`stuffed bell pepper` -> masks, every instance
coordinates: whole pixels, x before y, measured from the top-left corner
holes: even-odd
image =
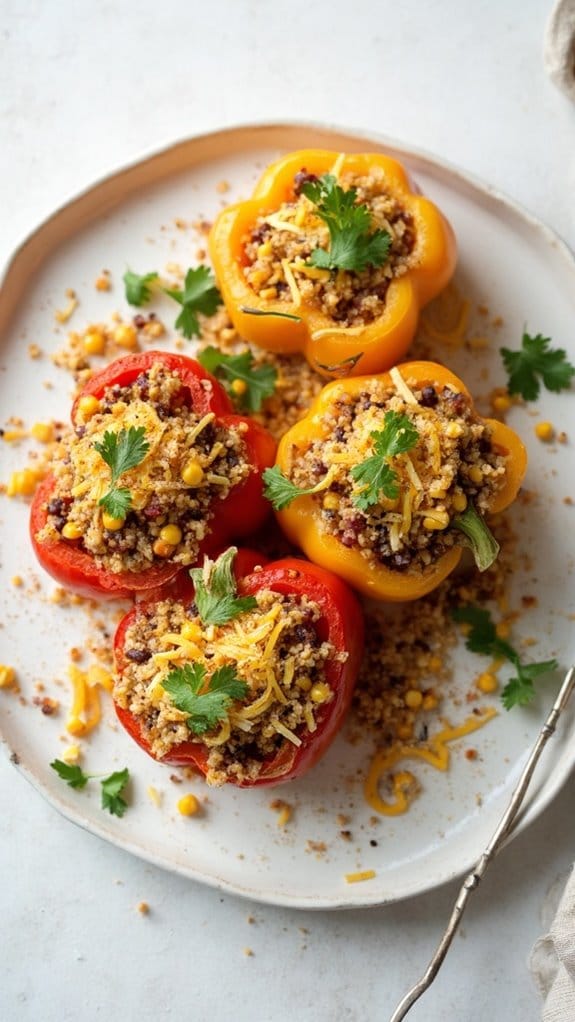
[[[414,600],[433,590],[457,565],[464,546],[471,546],[479,570],[487,569],[499,552],[485,517],[506,508],[516,497],[526,469],[526,450],[513,430],[498,421],[480,418],[464,383],[443,366],[429,362],[410,362],[379,376],[334,382],[325,386],[307,416],[286,433],[280,442],[276,467],[264,473],[267,494],[277,511],[282,531],[314,561],[339,575],[360,591],[382,601]]]
[[[195,766],[212,786],[228,783],[243,787],[270,785],[299,777],[321,757],[341,726],[350,703],[362,651],[363,621],[358,602],[342,581],[318,566],[292,558],[262,565],[261,557],[242,550],[234,563],[236,548],[230,548],[215,561],[206,560],[202,568],[192,569],[193,589],[182,574],[174,585],[156,593],[153,601],[139,602],[118,626],[115,642],[116,676],[113,698],[120,721],[137,743],[156,759],[167,764]]]
[[[321,150],[305,150],[285,156],[267,169],[250,199],[222,210],[209,235],[211,258],[226,307],[240,337],[280,354],[302,351],[314,369],[327,377],[379,373],[402,359],[415,334],[420,309],[448,283],[456,264],[456,244],[450,225],[432,202],[417,193],[400,163],[384,154],[345,155]]]
[[[175,354],[149,352],[123,357],[94,375],[75,401],[72,410],[73,431],[63,439],[49,475],[36,492],[31,511],[31,537],[40,564],[63,585],[87,595],[118,597],[144,591],[168,581],[183,567],[197,563],[201,556],[257,529],[270,509],[262,495],[262,470],[274,462],[275,444],[269,433],[252,420],[234,414],[225,390],[195,360]]]

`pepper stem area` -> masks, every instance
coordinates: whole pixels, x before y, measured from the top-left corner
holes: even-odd
[[[452,521],[452,526],[463,533],[467,540],[467,544],[472,551],[478,569],[482,572],[488,569],[495,561],[499,553],[500,547],[484,520],[471,503],[464,512],[455,516]]]

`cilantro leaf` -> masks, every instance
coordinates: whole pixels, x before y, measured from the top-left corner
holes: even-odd
[[[203,567],[190,569],[190,573],[195,589],[195,601],[199,616],[204,624],[224,624],[240,614],[257,606],[256,598],[252,596],[237,598],[236,593],[236,582],[231,568],[238,549],[231,547],[214,562],[206,558]]]
[[[237,678],[233,667],[227,664],[216,671],[206,680],[206,667],[196,662],[172,670],[162,683],[164,690],[170,695],[175,707],[188,715],[187,726],[195,735],[200,735],[212,729],[222,720],[226,719],[231,701],[245,698],[248,691],[248,684]]]
[[[500,546],[489,529],[484,519],[470,503],[465,511],[455,516],[452,521],[453,527],[462,532],[466,538],[468,547],[472,550],[477,568],[481,571],[487,570],[495,561],[500,551]]]
[[[154,271],[143,275],[139,275],[133,272],[128,269],[123,276],[123,280],[125,287],[125,296],[128,303],[134,306],[139,307],[143,306],[150,300],[151,294],[150,284],[158,279],[158,273]]]
[[[267,363],[254,367],[254,358],[251,352],[247,351],[237,355],[227,355],[210,345],[197,355],[197,359],[204,368],[227,384],[227,389],[240,408],[255,412],[260,410],[263,400],[274,393],[277,377],[277,372],[273,365]]]
[[[101,802],[102,808],[107,809],[113,815],[122,817],[128,807],[127,803],[122,796],[122,793],[129,780],[129,770],[126,768],[121,771],[115,772],[105,778],[101,782]]]
[[[392,411],[385,413],[383,430],[371,433],[375,453],[350,471],[354,481],[360,484],[361,490],[353,495],[353,503],[365,512],[372,506],[379,503],[381,495],[390,499],[395,499],[399,493],[397,472],[387,464],[387,459],[409,451],[417,442],[419,434],[412,422],[406,415]]]
[[[145,427],[131,427],[127,430],[123,429],[118,433],[106,431],[103,438],[102,442],[95,441],[93,445],[111,470],[111,485],[109,490],[98,502],[112,518],[125,518],[131,504],[131,494],[127,488],[118,488],[116,484],[119,477],[142,462],[149,450],[149,444],[145,439]]]
[[[61,779],[62,779],[71,787],[75,789],[83,789],[89,781],[90,777],[82,771],[81,767],[77,765],[70,765],[56,758],[49,766],[56,771]]]
[[[510,394],[519,394],[527,401],[536,400],[540,392],[540,378],[548,391],[557,392],[568,388],[575,373],[575,367],[567,360],[566,350],[549,348],[552,339],[539,334],[532,336],[524,332],[522,338],[522,348],[517,352],[504,347],[500,349],[504,364],[509,377],[508,388]]]
[[[198,312],[208,316],[213,314],[222,302],[221,296],[216,284],[215,278],[207,266],[201,265],[187,271],[183,290],[175,289],[163,289],[166,293],[181,305],[182,309],[176,321],[175,327],[180,329],[185,337],[189,339],[200,334]]]
[[[369,265],[376,267],[384,264],[388,257],[392,239],[388,232],[380,230],[370,232],[371,216],[367,206],[357,202],[357,191],[353,188],[345,190],[340,187],[333,175],[325,174],[316,181],[306,182],[301,190],[306,197],[315,204],[318,216],[325,222],[329,230],[330,242],[328,251],[317,247],[310,255],[310,265],[326,269],[338,269],[361,272]]]
[[[488,610],[471,605],[455,608],[452,614],[454,620],[471,626],[465,644],[470,651],[493,657],[506,659],[512,663],[517,673],[506,684],[502,691],[501,697],[505,708],[509,711],[514,705],[525,706],[534,698],[535,690],[533,682],[536,678],[557,668],[558,664],[555,659],[527,664],[522,664],[519,655],[512,645],[497,636],[496,628]]]
[[[271,468],[266,469],[262,476],[264,483],[264,495],[270,502],[275,510],[282,510],[299,497],[311,494],[316,491],[316,487],[300,488],[289,480],[284,474],[278,465],[276,465]]]

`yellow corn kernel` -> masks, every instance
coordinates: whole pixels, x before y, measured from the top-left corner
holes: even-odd
[[[455,493],[452,498],[452,504],[453,508],[457,513],[462,512],[466,509],[468,501],[466,495],[463,493]]]
[[[5,665],[0,665],[0,689],[6,689],[11,687],[14,685],[16,678],[16,673],[13,667]]]
[[[448,422],[445,428],[445,435],[450,438],[456,438],[460,437],[463,433],[463,427],[459,423],[455,422]]]
[[[262,269],[258,270],[253,270],[249,275],[249,281],[250,285],[256,289],[262,285],[269,277],[270,274],[268,269]]]
[[[437,500],[443,500],[447,497],[447,492],[444,487],[439,486],[439,487],[430,486],[429,495],[432,499]]]
[[[153,551],[156,556],[162,558],[169,558],[172,554],[175,548],[173,544],[168,544],[159,538],[153,543]]]
[[[42,443],[51,443],[54,439],[54,423],[48,423],[38,422],[33,425],[30,432],[35,439]]]
[[[496,626],[496,634],[498,638],[502,639],[506,639],[509,637],[511,629],[509,623],[505,621],[500,621]]]
[[[196,487],[200,485],[204,477],[204,470],[197,460],[189,460],[184,466],[181,471],[181,478],[186,485],[192,487]]]
[[[121,529],[125,522],[125,518],[117,518],[104,511],[102,514],[102,523],[105,529],[109,531],[117,531]]]
[[[418,689],[410,689],[405,693],[404,700],[405,704],[408,708],[416,710],[421,707],[423,700],[423,695]]]
[[[336,510],[339,506],[340,502],[340,498],[337,494],[332,492],[328,492],[325,496],[323,500],[323,507],[327,510]]]
[[[473,465],[469,470],[468,475],[472,482],[480,485],[483,481],[483,472],[481,468],[477,465]]]
[[[257,253],[258,258],[266,258],[272,254],[272,244],[269,239],[258,246]]]
[[[410,722],[406,722],[398,725],[396,733],[397,737],[400,741],[407,741],[412,738],[413,734],[413,726]]]
[[[83,335],[83,346],[86,353],[90,355],[99,355],[104,353],[106,346],[106,339],[101,330],[90,330]]]
[[[493,411],[500,413],[506,413],[511,408],[512,402],[511,398],[508,394],[496,393],[491,396],[490,402]]]
[[[30,496],[35,492],[38,481],[38,475],[31,469],[28,468],[12,473],[8,482],[6,492],[8,497],[17,496]]]
[[[192,793],[188,793],[177,801],[177,807],[180,814],[184,816],[193,816],[198,814],[200,810],[200,804],[196,796]]]
[[[76,540],[81,538],[83,534],[83,530],[81,526],[73,522],[67,522],[62,529],[62,535],[65,539],[72,540]]]
[[[260,297],[265,300],[272,300],[277,298],[277,292],[276,287],[273,286],[262,289],[260,292]]]
[[[310,697],[312,701],[318,704],[326,702],[329,698],[331,694],[331,690],[327,684],[323,682],[318,682],[311,687],[310,693]]]
[[[96,290],[101,291],[109,291],[111,287],[111,284],[109,276],[105,274],[103,274],[95,279],[95,286]]]
[[[90,418],[100,410],[100,400],[93,395],[85,395],[78,401],[78,410],[85,421]]]
[[[436,696],[430,693],[429,693],[424,696],[422,704],[422,709],[426,711],[430,711],[436,709],[438,705],[438,700]]]
[[[167,544],[175,547],[182,541],[182,531],[176,524],[168,524],[161,529],[159,536],[160,540]]]
[[[232,383],[230,388],[232,392],[235,396],[241,397],[246,393],[248,389],[248,385],[244,380],[238,379],[234,379]]]
[[[298,679],[297,684],[300,689],[305,692],[309,692],[312,686],[311,679],[305,675]]]
[[[490,694],[496,691],[498,687],[498,682],[496,676],[489,672],[485,672],[479,676],[476,682],[477,687],[483,694]]]
[[[181,628],[181,634],[183,638],[190,641],[194,641],[201,638],[202,632],[201,628],[196,622],[190,621],[185,621]]]
[[[114,331],[114,342],[119,346],[128,349],[134,349],[137,345],[137,333],[135,327],[129,324],[120,324]]]
[[[432,516],[430,515],[423,518],[423,527],[428,531],[437,531],[445,529],[449,524],[449,516],[447,512],[441,511],[436,511]]]
[[[535,427],[535,434],[537,438],[544,442],[549,442],[553,440],[555,436],[555,430],[551,422],[544,421],[538,423]]]
[[[23,586],[23,580],[22,576],[18,575],[14,575],[11,579],[11,582],[13,586],[18,587],[18,588]]]
[[[81,750],[79,746],[75,744],[73,744],[64,749],[61,755],[64,762],[71,765],[78,763],[81,755]]]

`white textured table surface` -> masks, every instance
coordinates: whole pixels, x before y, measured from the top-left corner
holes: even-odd
[[[470,6],[455,0],[310,3],[306,0],[211,0],[138,1],[4,0],[0,7],[0,187],[2,230],[0,262],[42,216],[102,173],[178,137],[238,122],[306,118],[384,133],[441,155],[512,194],[575,245],[575,110],[544,78],[541,55],[544,26],[550,5],[544,0],[482,0]],[[6,1022],[183,1018],[278,1022],[295,1013],[302,1022],[387,1020],[396,1001],[424,968],[450,911],[455,885],[384,910],[318,915],[254,906],[158,871],[84,833],[59,817],[1,758],[0,767],[0,1018]],[[573,781],[537,823],[502,854],[477,896],[437,982],[412,1014],[413,1021],[536,1022],[540,1006],[527,967],[528,952],[541,929],[541,911],[547,893],[575,856],[574,786]],[[152,907],[148,917],[136,912],[142,899]]]

